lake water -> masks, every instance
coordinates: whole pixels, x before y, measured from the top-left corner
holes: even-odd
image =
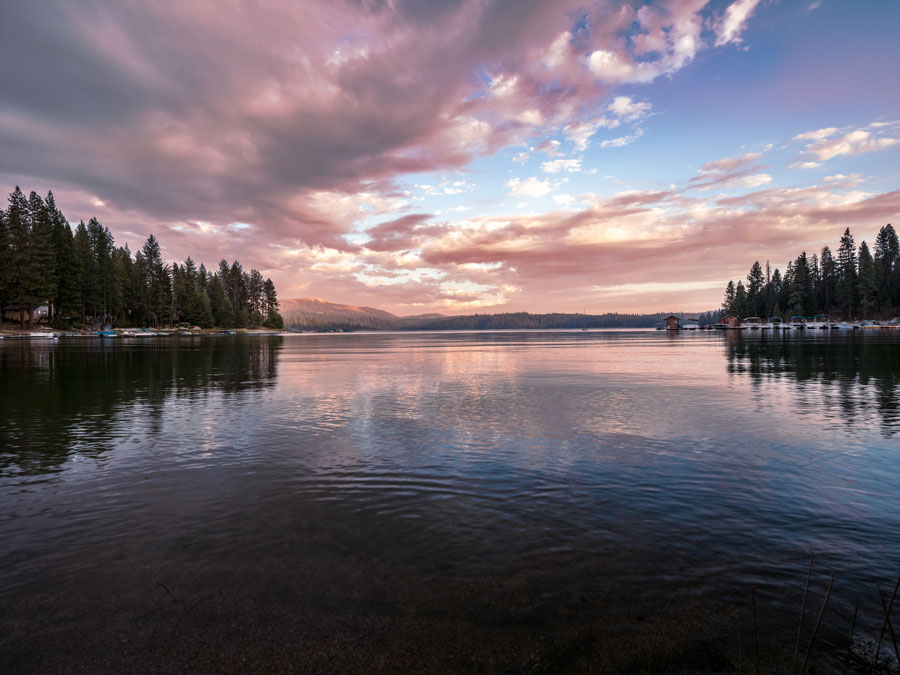
[[[810,659],[822,673],[861,670],[882,625],[877,583],[889,595],[900,571],[900,332],[782,336],[640,331],[365,334],[0,342],[0,672],[15,672],[649,672],[734,672],[754,662],[751,596],[754,587],[761,670],[790,671],[810,554],[815,555],[800,652],[802,659],[832,571],[835,583]],[[853,656],[844,662],[855,598],[860,597]]]

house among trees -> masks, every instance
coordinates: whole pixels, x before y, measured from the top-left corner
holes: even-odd
[[[4,320],[18,322],[25,321],[30,325],[34,323],[41,323],[46,321],[49,315],[49,307],[45,304],[34,307],[26,303],[13,302],[4,306],[2,315]]]

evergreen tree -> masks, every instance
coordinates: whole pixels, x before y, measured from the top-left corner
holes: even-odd
[[[759,316],[764,310],[764,299],[762,293],[765,280],[762,269],[758,261],[755,261],[747,277],[747,296],[748,310],[752,315]]]
[[[817,295],[817,303],[822,310],[827,313],[834,303],[835,299],[836,264],[833,258],[829,246],[824,246],[821,252],[820,269],[820,286]]]
[[[82,220],[75,230],[74,239],[74,246],[81,269],[81,305],[82,321],[87,324],[89,315],[93,320],[97,313],[99,302],[99,286],[97,266],[86,224]]]
[[[874,263],[872,256],[865,241],[860,244],[858,260],[858,283],[859,305],[863,319],[867,318],[869,313],[876,307],[876,293],[877,289],[876,285]]]
[[[794,262],[791,289],[790,301],[790,306],[795,315],[804,315],[808,313],[809,307],[809,287],[810,289],[809,277],[810,277],[806,253],[804,250]]]
[[[29,217],[31,225],[30,242],[31,251],[30,258],[30,267],[27,273],[28,278],[26,300],[28,305],[29,323],[30,327],[34,308],[45,303],[51,304],[56,293],[55,256],[53,246],[53,226],[50,219],[50,214],[43,200],[36,192],[32,191],[29,198]]]
[[[56,257],[57,283],[57,293],[55,307],[55,322],[59,325],[68,325],[75,318],[80,318],[82,314],[81,289],[82,285],[82,266],[77,254],[73,233],[67,221],[60,229]]]
[[[24,329],[26,324],[25,307],[26,297],[29,293],[31,262],[29,208],[28,202],[20,189],[17,185],[9,197],[9,204],[6,214],[6,246],[3,252],[2,266],[6,273],[6,294],[9,300],[18,303],[20,328]]]
[[[856,305],[857,285],[857,270],[856,249],[853,237],[847,227],[844,234],[841,238],[837,258],[837,299],[845,317],[852,318]]]
[[[3,209],[0,209],[0,314],[7,305],[9,279],[8,281],[9,271],[6,262],[8,243],[9,238],[8,231],[8,225],[6,213]]]
[[[232,306],[226,295],[219,274],[212,276],[208,284],[209,294],[213,316],[214,325],[224,328],[230,328],[234,326],[234,315]]]
[[[210,299],[205,290],[196,289],[192,295],[186,311],[187,319],[192,325],[196,325],[202,328],[211,328],[214,324],[213,314]]]
[[[748,309],[748,302],[746,290],[741,280],[739,280],[736,287],[735,292],[734,313],[741,318],[749,316]]]
[[[265,317],[265,324],[267,327],[280,329],[284,327],[282,316],[278,312],[279,304],[275,287],[271,279],[267,278],[264,283],[264,289],[263,310]]]
[[[722,308],[727,314],[735,314],[735,297],[736,291],[734,281],[730,280],[726,286],[724,299],[722,304]]]
[[[879,230],[874,246],[874,265],[875,281],[878,294],[878,306],[886,311],[900,306],[900,242],[897,234],[890,223]]]
[[[773,271],[770,287],[770,291],[771,305],[768,312],[769,316],[777,317],[781,318],[781,310],[779,302],[779,299],[781,295],[782,277],[779,269],[777,268]]]

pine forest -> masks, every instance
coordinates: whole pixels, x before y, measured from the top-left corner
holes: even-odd
[[[73,229],[55,203],[52,191],[43,199],[33,190],[27,198],[17,185],[9,197],[7,210],[0,210],[0,306],[6,319],[16,321],[22,329],[33,327],[35,308],[46,306],[45,322],[56,327],[93,326],[127,327],[138,326],[159,327],[186,324],[203,328],[283,328],[275,286],[255,269],[245,272],[239,262],[220,261],[214,271],[188,257],[182,264],[164,262],[157,237],[150,235],[140,250],[132,253],[127,246],[116,247],[113,235],[95,217]]]

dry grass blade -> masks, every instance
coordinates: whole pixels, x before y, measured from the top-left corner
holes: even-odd
[[[826,595],[821,608],[808,646],[804,658],[803,664],[801,668],[801,675],[806,672],[806,668],[811,651],[829,600],[834,580],[834,572],[832,572]]]
[[[851,624],[849,635],[846,656],[846,660],[849,665],[853,637],[858,610],[859,604],[859,595],[857,595],[856,598],[854,611],[852,619]]]
[[[814,555],[811,555],[806,583],[803,594],[801,606],[801,610],[797,633],[794,656],[791,670],[792,674],[796,672],[796,666],[799,654],[800,643],[802,630],[802,626],[809,585],[810,583],[814,560]]]
[[[756,610],[756,602],[755,598],[756,594],[756,587],[754,586],[751,593],[752,599],[753,630],[754,648],[754,653],[755,669],[756,675],[759,675],[760,670],[758,636]]]
[[[873,665],[873,674],[877,669],[878,660],[880,655],[881,646],[886,626],[889,622],[890,615],[897,593],[900,588],[900,577],[898,577],[897,583],[896,583],[889,602],[886,608],[884,608],[884,614],[885,614],[876,648]],[[878,587],[879,597],[881,597],[881,591]],[[896,650],[896,642],[894,646]]]

